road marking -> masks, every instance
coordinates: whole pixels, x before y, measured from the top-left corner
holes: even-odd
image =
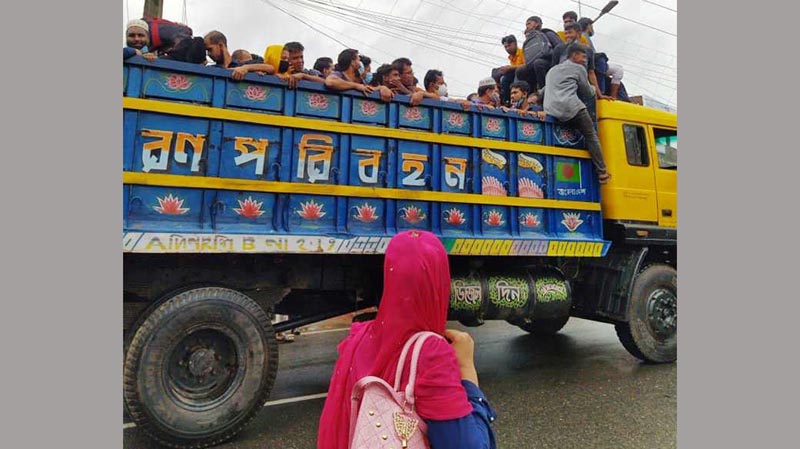
[[[266,407],[298,402],[323,398],[327,397],[328,393],[322,393],[310,395],[282,399],[273,401],[268,401],[263,405]],[[132,428],[136,427],[136,424],[131,422],[132,423],[123,423],[123,430]]]
[[[332,329],[313,331],[305,332],[301,332],[300,336],[305,335],[311,335],[327,333],[333,332],[337,332],[346,331],[350,329],[349,327],[345,328],[342,328]]]

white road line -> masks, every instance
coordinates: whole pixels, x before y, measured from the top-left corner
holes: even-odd
[[[334,332],[338,332],[345,331],[349,330],[349,326],[348,328],[343,328],[331,329],[315,331],[303,332],[302,331],[301,336],[306,335],[311,335],[327,333]]]
[[[327,397],[328,392],[324,393],[302,396],[277,400],[273,401],[269,401],[264,404],[265,407],[285,404],[305,401],[310,400],[318,399]],[[130,422],[132,423],[123,423],[123,430],[132,428],[136,427],[136,423]]]

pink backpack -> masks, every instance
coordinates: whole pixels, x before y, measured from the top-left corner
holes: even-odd
[[[381,378],[376,376],[368,376],[361,379],[354,385],[352,394],[350,428],[350,449],[373,449],[377,448],[398,449],[406,448],[413,449],[426,449],[430,447],[427,438],[427,426],[415,411],[414,387],[419,355],[423,343],[429,336],[443,338],[432,332],[423,331],[411,336],[404,346],[398,363],[393,387]],[[407,355],[413,343],[409,380],[404,392],[399,391],[401,378]]]

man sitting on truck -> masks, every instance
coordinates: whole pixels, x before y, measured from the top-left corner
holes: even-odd
[[[593,20],[589,18],[581,18],[578,22],[582,29],[582,33],[581,37],[586,38],[592,50],[595,51],[595,59],[596,71],[600,74],[597,78],[601,92],[606,92],[606,83],[610,81],[610,87],[609,98],[618,99],[620,90],[621,82],[624,75],[624,68],[619,64],[609,62],[606,54],[597,52],[594,46],[591,38],[594,34],[593,25]]]
[[[414,75],[411,59],[402,57],[392,61],[392,66],[397,69],[400,75],[401,85],[398,90],[397,93],[410,96],[410,105],[414,106],[420,104],[423,98],[438,98],[437,96],[429,93],[417,85],[418,81]]]
[[[567,59],[567,50],[570,45],[578,41],[581,34],[581,28],[579,24],[575,22],[571,22],[564,25],[564,30],[566,41],[558,46],[553,50],[552,61],[552,66],[562,63]],[[595,56],[594,52],[591,48],[585,47],[586,51],[586,58],[585,67],[587,71],[589,81],[598,93],[598,99],[612,99],[602,94],[602,90],[599,85],[595,69]]]
[[[502,107],[500,108],[506,112],[512,110],[517,112],[521,115],[527,114],[542,120],[546,119],[546,115],[537,104],[531,103],[529,99],[530,87],[528,83],[524,81],[515,81],[511,86],[510,98],[511,102],[511,108]]]
[[[528,82],[532,88],[541,89],[545,84],[545,77],[550,65],[552,47],[546,35],[541,31],[542,25],[542,21],[540,17],[536,16],[530,16],[525,23],[526,29],[525,34],[526,38],[523,44],[524,58],[525,64],[516,68],[516,79]]]
[[[578,23],[578,14],[574,11],[566,11],[562,16],[563,23],[565,27],[569,23]],[[585,36],[581,35],[578,41],[581,45],[590,46],[589,42]],[[566,42],[566,36],[564,30],[557,33],[559,37],[562,41]]]
[[[548,71],[544,91],[544,111],[568,126],[577,129],[583,135],[601,184],[606,183],[610,177],[607,171],[604,161],[599,140],[592,121],[585,104],[579,99],[578,94],[591,99],[595,94],[594,87],[589,83],[585,65],[587,54],[587,48],[574,42],[568,49],[568,59],[564,62],[555,66]]]
[[[257,63],[251,60],[243,63],[234,61],[227,47],[227,40],[224,34],[218,31],[211,31],[204,36],[204,40],[208,56],[216,63],[216,67],[233,70],[232,78],[236,80],[241,80],[248,72],[261,72],[274,75],[276,68],[269,64],[263,63]]]
[[[123,60],[138,55],[142,56],[151,61],[156,59],[156,55],[149,52],[147,46],[149,43],[149,25],[144,20],[136,19],[128,22],[126,29],[126,46],[123,50]]]
[[[505,50],[508,54],[509,64],[496,68],[492,69],[491,76],[500,87],[500,96],[502,104],[508,104],[510,97],[510,87],[515,79],[515,72],[516,68],[525,64],[523,49],[518,46],[516,37],[513,35],[509,35],[502,38],[501,41]]]
[[[287,80],[290,88],[295,88],[298,81],[303,80],[313,82],[324,83],[324,79],[319,72],[313,69],[306,69],[304,66],[304,46],[298,42],[289,42],[284,45],[284,50],[288,52],[289,56],[289,69],[290,73]]]
[[[381,100],[386,102],[391,101],[394,95],[391,89],[385,86],[380,86],[374,87],[363,83],[359,70],[361,63],[358,50],[352,49],[345,49],[339,54],[335,68],[324,81],[325,86],[330,89],[339,91],[346,90],[356,90],[368,95],[377,90],[380,94]]]

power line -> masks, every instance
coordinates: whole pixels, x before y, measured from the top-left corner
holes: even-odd
[[[677,10],[665,6],[648,0],[640,0],[643,2],[649,4],[677,13]]]
[[[619,18],[638,25],[672,36],[677,37],[677,34],[646,24],[632,19],[609,12],[608,15]],[[586,6],[597,11],[603,11],[600,9],[588,4],[582,3],[577,0],[569,0],[575,3],[583,4]]]
[[[274,4],[269,0],[261,0],[267,3],[271,6],[279,10],[292,17],[314,30],[338,43],[346,48],[350,48],[348,45],[340,41],[334,37],[320,30],[309,24],[305,21],[299,18],[293,14],[281,8]]]

